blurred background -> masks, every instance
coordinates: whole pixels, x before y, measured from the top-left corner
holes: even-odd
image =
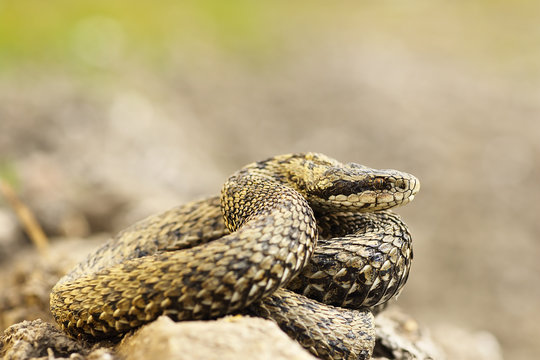
[[[227,176],[245,164],[281,153],[313,151],[378,168],[393,168],[417,174],[423,187],[415,202],[400,210],[414,235],[415,257],[409,282],[399,300],[400,307],[412,315],[441,341],[471,341],[480,353],[500,345],[507,359],[531,359],[540,353],[540,221],[540,3],[532,0],[498,1],[380,1],[376,2],[274,1],[222,0],[137,2],[91,0],[14,1],[0,0],[0,176],[12,185],[35,214],[52,240],[115,232],[141,218],[187,201],[217,193]],[[5,263],[19,247],[30,247],[5,200],[0,200],[0,262]]]

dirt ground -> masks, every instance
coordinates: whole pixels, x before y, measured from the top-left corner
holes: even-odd
[[[13,184],[51,238],[107,236],[145,216],[202,196],[218,193],[225,178],[244,164],[277,154],[302,151],[318,151],[342,160],[380,168],[394,168],[415,174],[422,181],[422,190],[414,202],[399,211],[412,229],[415,259],[409,281],[399,300],[400,307],[441,337],[457,328],[476,335],[487,348],[499,342],[507,359],[529,359],[539,354],[540,314],[540,264],[537,260],[540,249],[540,166],[540,85],[536,54],[515,56],[515,64],[487,62],[439,49],[397,39],[400,27],[383,36],[374,32],[362,37],[353,32],[348,19],[347,25],[326,27],[326,32],[289,41],[286,47],[274,49],[269,62],[235,53],[218,53],[207,47],[197,48],[197,56],[173,49],[167,66],[147,66],[142,60],[124,55],[120,65],[95,67],[90,77],[86,68],[24,63],[0,75],[0,174]],[[16,253],[31,247],[6,202],[0,202],[0,265],[5,268]],[[450,32],[454,25],[443,22],[441,26]],[[459,42],[459,32],[446,39]],[[483,41],[473,38],[471,48]],[[66,250],[65,259],[77,250]],[[0,293],[9,285],[1,283]]]

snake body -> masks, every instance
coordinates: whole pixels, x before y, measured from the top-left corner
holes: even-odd
[[[397,294],[407,280],[412,253],[409,231],[399,216],[387,209],[410,202],[419,189],[419,182],[414,176],[394,170],[377,170],[353,163],[343,164],[321,153],[281,155],[248,165],[231,176],[223,187],[221,195],[183,205],[145,219],[123,231],[77,266],[56,284],[51,293],[51,312],[64,331],[75,337],[81,336],[89,339],[116,338],[164,314],[176,320],[212,319],[228,314],[242,312],[273,319],[285,331],[318,357],[330,359],[370,358],[374,343],[373,317],[369,308],[384,303]]]

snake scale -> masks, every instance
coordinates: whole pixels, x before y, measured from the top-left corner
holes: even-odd
[[[352,163],[343,164],[318,152],[277,156],[248,165],[231,176],[223,186],[221,195],[179,206],[141,221],[124,230],[92,254],[59,281],[52,290],[50,302],[52,314],[63,330],[72,336],[90,339],[116,338],[164,314],[176,320],[213,319],[228,314],[243,313],[272,319],[288,334],[318,357],[326,359],[368,359],[372,353],[375,337],[371,308],[384,303],[398,294],[407,280],[412,256],[411,238],[406,226],[390,208],[410,202],[419,190],[419,181],[412,175],[394,170],[378,170]]]

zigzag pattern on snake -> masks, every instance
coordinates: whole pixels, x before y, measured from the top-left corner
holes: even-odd
[[[394,170],[377,170],[353,163],[343,164],[321,153],[280,155],[248,165],[231,176],[226,182],[219,197],[214,197],[180,206],[141,221],[125,230],[92,254],[57,283],[51,294],[51,312],[62,329],[72,336],[91,339],[116,338],[164,314],[176,320],[210,319],[241,312],[265,317],[276,321],[283,330],[318,357],[328,359],[369,359],[375,342],[373,317],[369,308],[382,304],[398,294],[407,280],[412,256],[412,249],[409,231],[398,215],[387,209],[411,202],[419,188],[419,181],[412,175]]]

